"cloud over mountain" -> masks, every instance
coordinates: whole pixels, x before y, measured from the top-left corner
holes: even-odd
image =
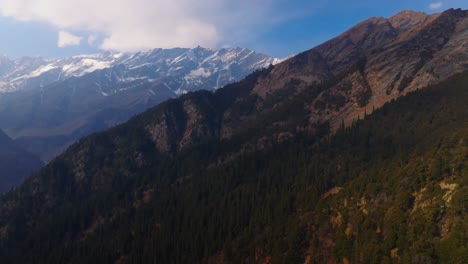
[[[431,3],[429,6],[429,8],[433,10],[440,9],[443,5],[443,3],[441,2],[433,2],[435,3]]]
[[[81,37],[77,36],[65,31],[59,31],[58,35],[58,39],[57,46],[61,48],[69,46],[73,46],[78,45],[81,43]]]
[[[47,23],[64,32],[88,39],[88,42],[105,50],[133,51],[159,47],[163,48],[174,47],[192,47],[198,45],[210,47],[221,45],[235,35],[244,35],[253,30],[252,25],[272,22],[276,16],[272,10],[281,0],[263,0],[251,1],[241,0],[234,2],[222,0],[121,0],[117,1],[107,0],[96,1],[92,0],[0,0],[0,15],[6,17],[12,17],[20,21],[35,21]],[[74,45],[78,38],[73,38]],[[61,34],[63,40],[66,36]]]

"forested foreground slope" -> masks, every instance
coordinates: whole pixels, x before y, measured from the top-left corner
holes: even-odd
[[[199,91],[168,102],[109,131],[83,139],[16,190],[3,196],[0,202],[0,263],[325,263],[464,263],[468,258],[468,223],[466,219],[468,203],[468,72],[463,72],[435,86],[411,93],[376,110],[364,120],[355,121],[351,127],[338,129],[333,136],[327,136],[327,126],[301,127],[303,119],[301,108],[283,107],[258,115],[253,122],[243,122],[233,137],[218,137],[220,124],[216,123],[220,97],[228,100],[229,89],[213,94]],[[161,111],[165,113],[180,147],[167,146],[171,151],[162,151],[157,146],[158,138],[146,128]],[[200,108],[199,126],[191,128],[186,116],[178,108],[185,107],[188,100]],[[190,136],[204,135],[187,145],[180,127],[193,130]],[[270,123],[282,122],[277,131]],[[291,101],[296,104],[303,96]]]

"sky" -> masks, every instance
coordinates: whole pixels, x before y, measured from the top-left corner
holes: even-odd
[[[153,48],[194,47],[199,46],[211,48],[244,47],[281,58],[309,49],[341,33],[368,17],[389,17],[403,10],[409,9],[430,14],[441,12],[450,8],[468,9],[468,0],[379,0],[245,0],[6,0],[0,0],[0,53],[13,58],[25,56],[39,56],[49,58],[60,58],[79,54],[96,53],[105,51],[126,52],[146,51]]]

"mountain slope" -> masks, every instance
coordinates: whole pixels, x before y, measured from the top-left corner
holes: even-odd
[[[293,58],[277,66],[268,77],[260,81],[254,89],[254,93],[261,98],[277,93],[284,93],[280,90],[288,89],[287,84],[294,80],[299,92],[318,82],[337,78],[341,80],[337,85],[321,94],[309,106],[312,119],[320,122],[331,120],[333,129],[339,127],[342,119],[348,124],[359,115],[367,113],[389,101],[410,92],[438,82],[466,69],[466,63],[468,56],[467,36],[468,22],[468,10],[451,9],[439,14],[427,15],[410,11],[405,11],[390,18],[371,18],[360,23],[341,35]],[[414,16],[414,21],[405,17]]]
[[[0,65],[1,69],[7,72],[0,75],[0,83],[8,93],[0,93],[0,126],[23,147],[45,160],[49,160],[79,138],[122,122],[135,114],[139,113],[160,102],[187,92],[203,89],[214,90],[231,82],[238,81],[256,69],[266,67],[279,61],[266,55],[245,49],[238,48],[214,50],[199,47],[194,49],[158,49],[130,55],[110,53],[76,56],[59,60],[49,60],[25,58]]]
[[[29,153],[24,150],[11,140],[7,135],[0,131],[0,193],[5,192],[18,185],[34,172],[40,169],[43,165],[40,159]]]
[[[459,263],[467,253],[467,235],[458,232],[467,228],[463,216],[466,209],[465,192],[467,177],[467,131],[468,76],[466,72],[438,85],[409,95],[376,111],[373,115],[328,139],[317,144],[317,135],[291,130],[289,135],[270,137],[267,128],[256,127],[253,132],[248,130],[231,139],[218,142],[209,137],[173,156],[160,153],[156,147],[154,135],[144,128],[154,120],[154,113],[170,110],[172,122],[180,124],[185,119],[179,110],[187,106],[187,100],[202,107],[206,116],[213,112],[215,94],[200,92],[168,102],[112,130],[82,140],[15,191],[3,197],[0,206],[2,238],[1,263],[44,262],[50,263],[107,262],[141,263],[156,260],[167,263],[219,262],[223,263],[256,262],[323,262],[344,259],[363,262],[408,261],[418,263],[440,262]],[[247,149],[238,143],[254,138],[260,132],[263,144]],[[175,135],[182,143],[185,137],[175,129]],[[215,131],[198,131],[210,135],[216,135]]]

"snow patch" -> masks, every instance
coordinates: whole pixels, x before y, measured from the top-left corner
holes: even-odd
[[[95,71],[98,70],[109,68],[112,66],[112,61],[102,61],[94,59],[86,58],[87,59],[82,59],[80,63],[78,63],[74,64],[74,63],[62,66],[62,69],[65,73],[65,75],[78,77]]]
[[[207,78],[211,76],[211,72],[208,70],[204,68],[199,68],[195,70],[192,70],[189,74],[189,76],[196,77],[203,77]]]
[[[57,67],[50,64],[48,65],[47,65],[33,72],[28,76],[29,78],[34,77],[36,77],[42,75],[42,74],[54,69],[58,68]]]

